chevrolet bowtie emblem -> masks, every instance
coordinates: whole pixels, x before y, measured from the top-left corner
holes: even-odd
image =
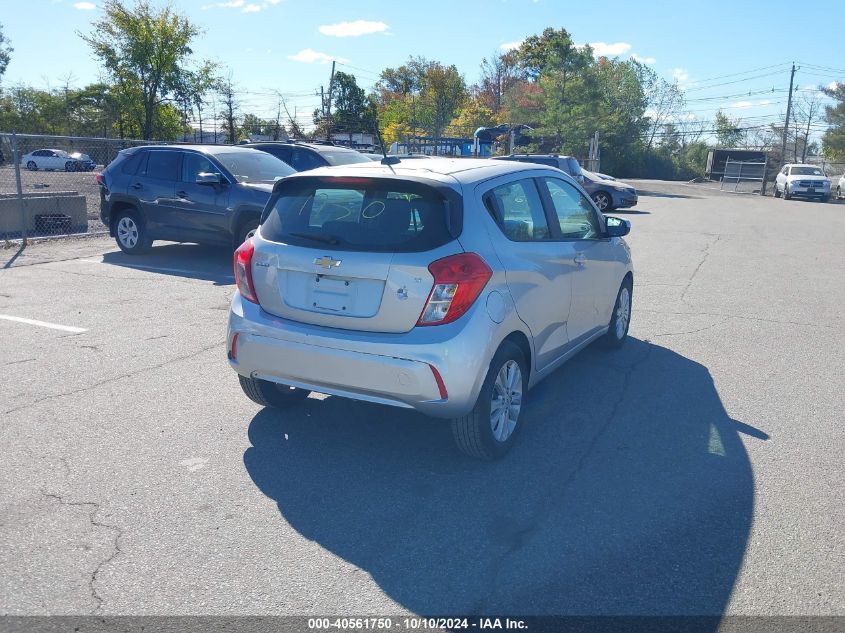
[[[342,260],[335,260],[328,256],[323,256],[314,260],[314,264],[324,268],[328,269],[340,266]]]

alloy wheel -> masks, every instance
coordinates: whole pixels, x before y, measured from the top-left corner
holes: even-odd
[[[518,363],[514,360],[509,360],[500,368],[493,386],[490,415],[490,423],[494,438],[499,442],[504,442],[510,437],[517,425],[522,403],[522,374]]]
[[[617,339],[622,339],[627,331],[628,324],[630,320],[631,303],[630,296],[630,292],[627,287],[623,287],[620,292],[619,298],[616,309],[616,315],[615,332]]]

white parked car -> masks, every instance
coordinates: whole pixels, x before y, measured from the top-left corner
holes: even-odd
[[[775,183],[774,198],[782,197],[787,200],[796,197],[816,198],[825,202],[829,200],[831,195],[831,183],[820,167],[806,164],[786,164],[778,174]]]
[[[79,159],[75,158],[65,151],[57,149],[40,149],[24,155],[21,159],[21,164],[31,171],[43,170],[79,171],[83,169],[83,164]]]
[[[836,199],[842,199],[845,195],[845,174],[839,178],[835,193]]]

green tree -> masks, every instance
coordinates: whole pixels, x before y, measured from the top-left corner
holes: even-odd
[[[148,0],[138,0],[131,8],[122,0],[106,0],[103,4],[103,16],[92,24],[92,32],[80,35],[103,64],[126,104],[138,102],[137,107],[130,108],[130,112],[140,130],[141,137],[150,140],[157,131],[161,135],[166,131],[172,133],[172,108],[161,110],[167,101],[184,89],[183,78],[191,72],[189,64],[192,53],[191,44],[201,32],[196,26],[169,6],[156,10]],[[205,61],[200,68],[200,74],[211,73],[212,64]]]
[[[465,81],[454,65],[445,66],[438,62],[430,62],[426,65],[422,81],[420,99],[420,120],[435,139],[440,138],[467,94]]]
[[[845,160],[845,83],[839,82],[832,88],[823,88],[824,94],[836,101],[835,105],[825,106],[825,120],[831,126],[825,132],[822,138],[823,150],[826,157],[836,160]]]
[[[333,105],[332,118],[332,131],[348,133],[351,142],[352,133],[367,130],[372,127],[372,123],[367,117],[369,112],[368,108],[369,104],[364,90],[358,86],[354,75],[342,72],[335,72],[332,94]]]
[[[3,33],[2,23],[0,23],[0,81],[2,78],[10,61],[11,54],[13,50],[8,40]]]
[[[717,140],[721,146],[730,148],[735,147],[742,141],[743,132],[740,128],[740,121],[731,119],[720,110],[716,114],[714,120],[714,129]]]

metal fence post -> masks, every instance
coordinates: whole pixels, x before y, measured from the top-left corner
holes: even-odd
[[[21,223],[21,237],[23,245],[26,245],[26,241],[28,236],[28,230],[24,196],[23,195],[20,171],[20,160],[18,150],[16,134],[13,132],[11,136],[12,152],[12,157],[15,171],[16,187],[17,196],[19,204]]]
[[[762,180],[761,189],[761,196],[766,196],[766,190],[767,184],[766,180],[767,176],[768,156],[767,153],[764,159]]]

